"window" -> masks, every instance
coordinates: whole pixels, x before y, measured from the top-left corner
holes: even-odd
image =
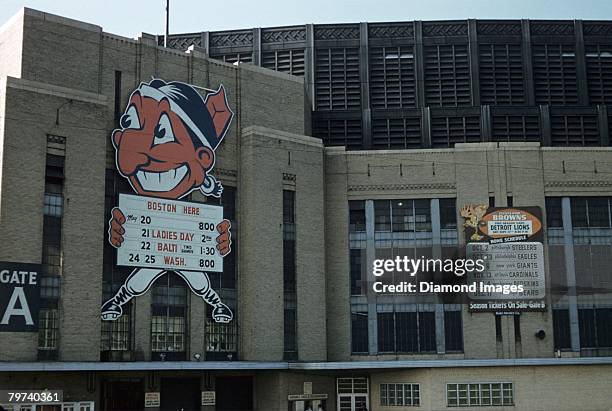
[[[547,228],[562,228],[563,226],[562,212],[561,201],[561,197],[546,197],[545,202],[546,210],[546,214]]]
[[[394,149],[421,148],[421,117],[405,117],[403,118],[376,118],[372,120],[372,143],[374,149]]]
[[[40,298],[52,300],[55,299],[59,299],[60,291],[60,277],[40,277]]]
[[[435,323],[435,312],[415,312],[378,312],[378,349],[379,353],[411,353],[436,352]]]
[[[375,226],[375,231],[412,232],[431,231],[431,217],[430,200],[422,199],[416,200],[374,200]]]
[[[187,333],[186,315],[187,307],[187,291],[183,281],[176,274],[169,272],[163,277],[158,279],[153,287],[152,315],[151,324],[151,348],[153,353],[152,360],[158,360],[162,359],[171,360],[185,360]]]
[[[211,55],[211,58],[217,59],[230,64],[241,63],[239,64],[248,63],[252,63],[252,52],[247,52],[245,53],[237,53],[221,55]]]
[[[495,314],[495,327],[496,341],[500,344],[503,340],[502,325],[502,315],[498,314]]]
[[[337,378],[337,394],[368,394],[369,389],[368,379],[359,377],[360,378]]]
[[[580,334],[580,342],[581,348],[605,348],[612,347],[612,308],[584,308],[578,310]]]
[[[597,44],[599,45],[585,45],[586,57],[586,63],[588,86],[590,101],[591,105],[602,104],[612,104],[612,45]]]
[[[489,406],[514,406],[513,391],[513,383],[451,383],[447,385],[447,407],[454,407]]]
[[[43,233],[42,256],[43,271],[40,281],[41,308],[39,312],[39,333],[38,337],[39,359],[56,359],[58,346],[59,322],[59,302],[63,259],[62,252],[62,234],[64,159],[64,155],[47,154],[46,159],[44,200],[43,209]],[[65,144],[65,139],[57,136],[47,136],[47,151],[64,154]]]
[[[576,58],[573,44],[536,44],[532,46],[535,90],[535,95],[537,104],[547,105],[577,105],[578,101],[577,92],[576,67]]]
[[[102,321],[101,328],[101,351],[126,351],[130,349],[130,328],[131,328],[129,311],[123,313],[123,315],[114,321]]]
[[[590,115],[586,114],[582,115],[578,114],[555,114],[553,109],[551,116],[551,142],[553,146],[600,146],[600,139],[597,115],[595,114]]]
[[[384,383],[380,385],[380,406],[419,406],[420,404],[419,384],[401,383]]]
[[[348,149],[358,149],[362,148],[362,131],[361,118],[341,119],[329,119],[321,118],[313,113],[313,136],[317,137],[322,139],[324,144],[330,146],[344,146]]]
[[[235,321],[226,324],[209,321],[206,324],[206,360],[237,360],[238,344],[238,337],[237,326]]]
[[[424,47],[425,85],[426,106],[468,106],[472,104],[471,96],[470,75],[470,71],[468,53],[468,46],[465,44],[451,44],[447,45],[433,45]]]
[[[439,199],[440,215],[440,225],[441,229],[457,229],[456,200],[457,199],[451,198]]]
[[[375,200],[374,205],[375,231],[381,231],[379,232],[387,231],[391,231],[391,215],[390,202],[387,200]]]
[[[492,140],[498,142],[537,142],[541,141],[540,121],[538,114],[530,115],[521,115],[501,114],[494,113],[492,116]]]
[[[432,116],[431,123],[431,136],[433,148],[452,148],[457,143],[468,143],[481,142],[480,118],[477,114],[470,116]]]
[[[463,352],[463,344],[462,321],[462,311],[445,311],[444,314],[445,342],[445,348],[446,352]]]
[[[403,108],[416,106],[415,89],[415,63],[413,46],[396,46],[392,47],[370,47],[370,88],[371,104],[372,108]]]
[[[612,228],[611,213],[612,202],[610,197],[572,197],[570,201],[571,205],[572,224],[573,228]]]
[[[316,48],[315,63],[315,102],[317,110],[337,110],[360,109],[360,89],[361,85],[359,71],[359,48]]]
[[[39,311],[39,329],[38,350],[57,350],[59,323],[59,313],[58,309],[52,308],[44,308]]]
[[[522,105],[525,101],[524,94],[522,52],[520,44],[480,44],[479,48],[480,62],[479,66],[480,72],[480,86],[481,100],[482,104],[501,105]]]
[[[295,240],[296,236],[295,217],[295,191],[283,190],[283,263],[284,285],[284,356],[286,360],[297,360],[297,313],[296,290],[296,257]]]
[[[353,312],[351,315],[351,331],[352,353],[369,353],[368,326],[368,313],[365,311],[361,312]]]
[[[553,309],[553,329],[554,345],[554,349],[560,349],[562,350],[571,348],[570,321],[569,318],[569,309]]]
[[[349,233],[360,232],[366,232],[365,201],[361,200],[356,200],[354,201],[349,201]]]
[[[351,295],[365,295],[367,285],[365,277],[365,271],[363,268],[362,262],[365,258],[365,250],[361,249],[350,249],[350,271],[351,291]]]
[[[262,66],[273,70],[298,76],[304,76],[304,69],[305,65],[304,60],[304,49],[295,49],[293,50],[288,50],[266,51],[262,52]]]

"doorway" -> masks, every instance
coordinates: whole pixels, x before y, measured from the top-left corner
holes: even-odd
[[[201,399],[200,378],[161,378],[160,403],[160,411],[199,411]]]
[[[123,411],[142,410],[144,406],[144,391],[142,379],[113,379],[102,382],[102,405],[101,409],[107,411]]]
[[[216,411],[249,411],[253,410],[253,381],[251,376],[228,376],[226,377],[215,377],[216,404]]]
[[[363,378],[338,378],[337,383],[337,411],[356,411],[369,410],[369,382],[367,378]]]

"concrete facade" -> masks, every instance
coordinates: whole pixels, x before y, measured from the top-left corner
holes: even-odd
[[[421,409],[448,409],[446,384],[509,382],[513,384],[513,405],[494,409],[557,410],[607,410],[612,400],[607,384],[612,374],[611,357],[581,358],[580,349],[561,352],[558,365],[548,363],[555,358],[552,311],[522,313],[518,331],[510,316],[501,316],[501,338],[496,335],[495,314],[461,311],[463,346],[461,352],[438,351],[416,354],[354,353],[351,347],[351,306],[366,300],[350,294],[349,201],[395,199],[456,199],[456,205],[490,202],[504,207],[511,196],[514,206],[537,206],[545,211],[547,197],[612,196],[612,147],[542,147],[537,143],[486,143],[458,144],[452,149],[346,151],[343,147],[324,147],[320,139],[308,136],[310,112],[303,79],[246,64],[230,65],[211,59],[198,47],[185,53],[156,46],[155,37],[143,33],[136,41],[106,33],[98,26],[26,9],[1,28],[0,57],[0,260],[41,264],[46,159],[49,135],[65,138],[62,234],[62,270],[57,362],[40,362],[37,333],[0,332],[0,389],[44,388],[64,390],[64,402],[94,402],[97,409],[111,409],[106,382],[139,381],[144,392],[160,392],[167,378],[197,379],[203,392],[214,388],[217,380],[245,377],[251,379],[250,409],[305,411],[297,404],[319,393],[326,399],[325,410],[356,410],[355,402],[347,408],[342,404],[341,379],[367,379],[367,408],[379,411],[399,408],[381,405],[381,384],[402,383],[419,384]],[[185,367],[179,362],[153,363],[151,344],[152,292],[136,298],[132,312],[132,352],[123,370],[101,360],[100,306],[103,299],[103,249],[109,216],[105,214],[105,171],[115,167],[110,135],[117,123],[116,106],[122,111],[133,88],[152,77],[182,81],[212,90],[223,84],[236,117],[217,153],[215,175],[227,186],[236,188],[236,268],[238,361],[194,361],[194,355],[204,352],[207,335],[206,304],[200,299],[189,296],[189,325]],[[289,363],[284,358],[283,219],[283,190],[295,191],[296,297],[297,359]],[[407,298],[381,295],[366,301],[371,309],[378,304],[413,303]],[[462,360],[483,360],[466,367],[452,365]],[[459,245],[465,243],[461,229],[457,229]],[[545,331],[544,339],[534,337],[537,330]],[[516,362],[533,358],[532,364]],[[203,411],[216,408],[201,405]]]

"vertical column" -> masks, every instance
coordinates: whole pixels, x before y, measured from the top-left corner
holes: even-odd
[[[369,284],[371,280],[368,274],[368,286],[366,291],[368,307],[368,326],[369,354],[374,355],[378,353],[377,320],[377,306],[376,295]],[[366,272],[369,273],[369,269],[372,265],[375,258],[375,227],[374,204],[373,200],[366,200],[365,204],[366,224]]]
[[[432,199],[430,207],[431,209],[432,235],[432,259],[442,259],[441,241],[440,206],[439,199]],[[444,305],[439,296],[436,296],[435,310],[436,346],[438,354],[445,354],[445,326],[444,322],[445,318],[444,313]]]
[[[535,91],[532,60],[530,29],[530,24],[529,20],[521,20],[522,34],[522,50],[523,68],[524,84],[526,92],[526,101],[528,106],[535,106]]]
[[[564,236],[564,249],[567,285],[569,292],[568,297],[570,326],[571,348],[573,352],[580,352],[580,339],[577,300],[576,279],[575,266],[574,251],[573,230],[571,216],[571,206],[569,197],[562,197],[562,213]]]
[[[369,73],[368,36],[368,23],[360,23],[360,42],[359,51],[360,69],[361,91],[362,130],[363,146],[364,149],[371,149],[372,145],[371,117],[370,100]]]
[[[314,27],[313,24],[306,24],[306,37],[305,60],[305,80],[307,96],[310,98],[311,111],[315,111],[315,85],[314,81],[315,63]]]
[[[422,110],[422,130],[421,137],[422,135],[421,143],[422,148],[432,148],[431,129],[431,111],[429,107],[424,107]]]
[[[258,65],[256,66],[261,66],[261,28],[254,28],[253,31],[253,64]]]
[[[582,20],[574,20],[574,27],[576,43],[575,49],[576,69],[578,96],[578,104],[584,106],[589,105],[588,86],[586,72],[586,61]]]
[[[208,31],[201,33],[201,46],[207,58],[210,54],[210,36]]]
[[[415,54],[416,86],[416,97],[417,107],[425,107],[426,103],[425,99],[424,60],[423,38],[422,31],[422,21],[415,21],[414,24],[415,48]]]
[[[550,113],[550,107],[547,105],[539,105],[540,116],[540,120],[542,137],[542,146],[551,146],[552,144],[551,120]]]
[[[480,104],[479,68],[479,55],[477,35],[477,24],[476,20],[470,19],[468,23],[469,50],[470,58],[470,67],[471,83],[472,105],[474,106],[479,106]]]
[[[598,117],[600,137],[600,142],[601,146],[610,146],[610,140],[608,118],[608,111],[606,105],[598,105],[597,107],[598,113]]]
[[[481,133],[482,141],[488,142],[492,140],[491,117],[491,111],[489,105],[481,106],[481,116],[480,120],[481,126]]]

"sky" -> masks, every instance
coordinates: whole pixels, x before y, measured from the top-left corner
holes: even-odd
[[[472,18],[495,19],[579,19],[612,20],[612,0],[368,0],[220,0],[215,1],[197,0],[171,0],[170,33],[182,33],[258,27],[293,25],[309,23],[325,23],[460,19]],[[164,12],[166,0],[0,0],[0,24],[4,23],[23,6],[103,26],[104,31],[133,38],[140,33],[163,34],[165,21]]]

